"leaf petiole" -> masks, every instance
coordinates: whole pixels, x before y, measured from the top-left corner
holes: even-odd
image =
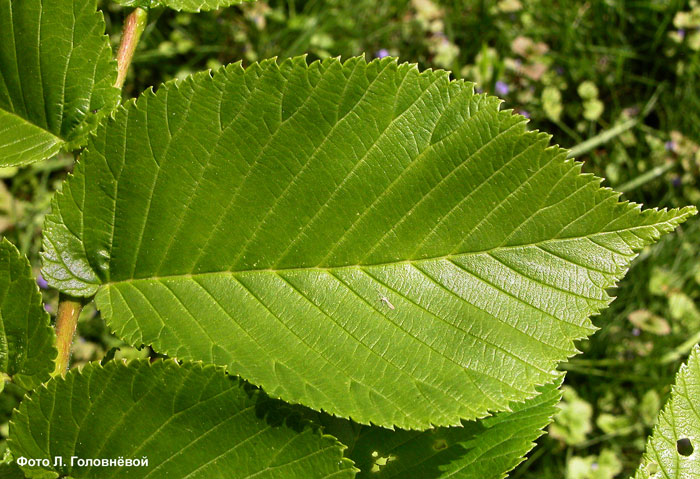
[[[58,352],[55,362],[55,368],[53,376],[65,376],[69,363],[73,339],[76,329],[79,316],[86,301],[86,298],[76,298],[63,294],[60,295],[56,324],[56,345]]]
[[[148,15],[147,11],[141,8],[136,8],[129,15],[125,21],[121,42],[116,58],[118,65],[118,75],[114,87],[121,89],[123,85],[137,45],[140,38],[147,24],[147,19]]]

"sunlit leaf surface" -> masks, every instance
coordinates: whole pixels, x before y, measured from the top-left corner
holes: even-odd
[[[88,132],[94,129],[100,116],[114,108],[119,100],[119,90],[113,87],[117,73],[102,14],[96,11],[96,0],[0,0],[0,166],[21,165],[49,158],[54,155],[64,146],[76,146],[83,143]]]
[[[53,369],[53,360],[56,355],[54,330],[50,325],[49,316],[44,309],[41,296],[31,270],[28,260],[9,241],[2,239],[0,243],[0,372],[5,373],[24,388],[31,389],[49,378],[49,374]]]
[[[25,471],[35,475],[47,469],[62,477],[106,479],[138,478],[205,479],[219,478],[256,479],[350,479],[356,475],[351,461],[342,458],[343,446],[332,437],[292,418],[278,417],[268,406],[273,403],[246,387],[240,380],[228,376],[219,368],[189,363],[180,366],[172,361],[150,363],[144,360],[126,365],[119,361],[108,362],[104,367],[91,362],[81,370],[71,370],[65,378],[55,378],[23,400],[10,425],[10,446],[15,458],[50,459],[50,467],[24,467]],[[147,465],[86,465],[78,459],[147,459]],[[62,458],[62,465],[54,460],[57,456]],[[71,457],[77,458],[71,467]]]
[[[668,402],[661,413],[657,424],[652,435],[648,441],[642,463],[635,477],[637,479],[683,479],[700,478],[700,346],[696,345],[687,363],[680,368]]]
[[[607,290],[623,276],[637,251],[694,214],[694,208],[667,211],[647,210],[618,200],[618,193],[599,187],[600,179],[580,173],[580,164],[566,158],[566,150],[550,146],[547,134],[527,131],[525,118],[499,109],[499,99],[474,93],[473,84],[450,81],[446,71],[425,71],[391,60],[331,59],[309,65],[299,57],[279,64],[269,60],[244,70],[239,64],[165,85],[122,108],[100,127],[54,205],[45,225],[44,275],[54,287],[74,295],[96,296],[97,305],[115,332],[131,344],[148,344],[170,356],[223,365],[276,397],[363,423],[415,429],[458,424],[534,396],[537,386],[554,381],[557,363],[576,353],[574,342],[593,332],[589,317],[609,304]]]

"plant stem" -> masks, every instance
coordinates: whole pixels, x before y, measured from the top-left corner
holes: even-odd
[[[56,344],[58,352],[55,362],[54,376],[64,376],[68,368],[70,357],[72,344],[79,316],[84,304],[84,300],[61,294],[59,299],[59,303],[56,324],[56,331],[57,339]]]
[[[614,127],[604,131],[599,134],[588,139],[571,148],[570,153],[566,156],[569,158],[577,157],[592,150],[616,137],[633,127],[640,121],[637,117],[626,121]]]
[[[693,348],[700,340],[700,332],[699,332],[689,338],[684,342],[673,350],[664,355],[660,360],[661,364],[666,364],[682,359],[690,353]]]
[[[594,445],[612,438],[628,435],[632,433],[639,433],[643,427],[641,423],[636,423],[631,425],[612,432],[595,437],[589,440],[574,446],[575,449],[584,449]]]
[[[567,158],[571,158],[580,156],[610,141],[640,123],[654,108],[661,90],[660,86],[650,98],[642,109],[641,113],[636,117],[628,120],[598,134],[586,140],[571,148]],[[618,189],[618,191],[623,191]]]
[[[577,365],[582,366],[600,366],[604,367],[617,366],[629,366],[631,361],[623,360],[612,358],[590,359],[583,359],[571,359],[570,362]]]
[[[140,38],[147,24],[147,11],[141,8],[136,8],[128,16],[125,21],[120,46],[117,54],[118,70],[118,75],[114,87],[121,89],[123,85],[137,45]]]
[[[65,376],[69,364],[73,339],[80,313],[85,303],[85,300],[61,294],[59,298],[59,304],[56,323],[56,345],[58,352],[55,362],[54,376]],[[132,61],[137,44],[147,24],[147,11],[141,8],[135,8],[127,17],[124,24],[120,46],[116,57],[118,70],[118,74],[114,86],[121,89],[124,83],[129,68]]]
[[[641,175],[619,186],[615,187],[616,190],[625,193],[635,189],[659,177],[677,165],[673,162],[668,162],[663,165],[655,167]]]

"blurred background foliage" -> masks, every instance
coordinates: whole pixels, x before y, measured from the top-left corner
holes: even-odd
[[[585,162],[584,170],[605,178],[604,184],[624,193],[622,198],[660,208],[700,203],[700,61],[700,1],[650,0],[500,0],[266,0],[199,15],[153,10],[124,88],[125,99],[165,81],[240,60],[246,65],[265,58],[308,54],[309,61],[332,56],[347,57],[364,53],[368,58],[391,56],[429,68],[451,70],[454,77],[475,81],[478,89],[504,98],[504,106],[529,117],[531,128],[551,132],[554,142],[565,147],[580,146],[578,158]],[[583,353],[560,367],[568,371],[563,402],[549,433],[511,477],[535,479],[608,479],[628,476],[639,462],[646,438],[668,394],[676,370],[700,335],[700,220],[695,218],[638,257],[609,309],[594,319],[601,331],[579,346]],[[52,160],[23,168],[0,169],[0,232],[31,258],[38,275],[41,226],[53,193],[71,169],[74,157],[64,154]],[[112,336],[93,307],[83,311],[74,350],[74,362],[154,356],[151,350],[131,348]],[[117,5],[102,0],[109,33],[116,49],[126,11]],[[0,399],[0,437],[7,435],[7,419],[21,392],[10,384]],[[47,311],[55,313],[57,296],[44,289]]]

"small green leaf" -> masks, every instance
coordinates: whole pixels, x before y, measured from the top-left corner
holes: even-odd
[[[533,441],[542,434],[542,429],[550,423],[560,397],[559,382],[539,388],[540,394],[525,402],[512,404],[512,412],[503,412],[478,421],[462,422],[463,427],[437,428],[423,432],[403,431],[392,431],[381,428],[363,426],[349,456],[360,470],[357,478],[434,479],[444,478],[461,479],[499,479],[516,466],[534,445]]]
[[[223,8],[242,3],[256,1],[254,0],[115,0],[115,2],[128,7],[138,7],[146,9],[160,7],[166,7],[178,11],[193,12],[208,11]]]
[[[590,403],[579,397],[575,390],[569,386],[564,386],[562,392],[563,400],[559,403],[558,411],[554,418],[554,422],[551,426],[549,430],[550,435],[555,439],[563,441],[569,445],[577,445],[585,441],[587,435],[592,431],[592,423],[593,409]]]
[[[622,277],[637,251],[686,219],[696,209],[657,211],[618,201],[618,194],[599,187],[600,179],[580,173],[581,164],[566,159],[566,151],[549,145],[547,134],[526,131],[526,118],[499,109],[499,99],[474,93],[473,84],[450,81],[447,71],[421,71],[393,60],[332,59],[307,65],[303,57],[282,62],[266,61],[244,69],[237,63],[210,75],[207,71],[146,93],[102,123],[44,223],[44,276],[52,285],[75,296],[92,296],[115,333],[132,345],[147,344],[170,356],[221,364],[279,398],[360,422],[407,429],[460,424],[536,395],[536,386],[554,381],[558,363],[577,352],[574,342],[594,331],[590,318],[612,300],[606,291]]]
[[[670,398],[660,415],[652,435],[648,441],[642,462],[636,474],[635,479],[680,479],[700,477],[700,345],[695,345],[686,365],[682,365],[676,376],[676,382],[672,389]]]
[[[51,157],[63,147],[73,148],[83,143],[88,132],[94,129],[100,116],[114,108],[119,100],[119,90],[113,87],[116,77],[116,63],[111,59],[112,54],[102,15],[96,11],[96,0],[0,0],[0,166],[22,165]]]
[[[49,315],[44,310],[40,292],[33,277],[29,262],[11,243],[4,239],[0,243],[0,372],[7,374],[22,387],[30,390],[49,378],[50,373],[53,369],[53,360],[56,355],[54,330],[50,325]]]
[[[352,462],[342,457],[344,447],[333,438],[292,417],[279,417],[266,398],[216,367],[190,363],[180,366],[173,361],[157,361],[137,360],[126,365],[120,361],[110,361],[104,367],[91,362],[81,370],[72,370],[63,378],[54,378],[23,401],[11,419],[9,444],[14,458],[50,459],[51,466],[42,468],[23,465],[24,472],[31,475],[53,471],[53,477],[69,475],[75,478],[211,479],[224,477],[267,479],[350,479],[356,474]],[[81,465],[76,459],[144,459],[149,460],[146,466]],[[63,465],[57,464],[54,457],[62,458]]]

